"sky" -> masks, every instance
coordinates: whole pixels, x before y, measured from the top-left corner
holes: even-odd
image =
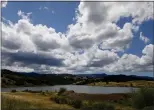
[[[78,74],[102,73],[113,74],[140,75],[145,76],[153,76],[153,68],[154,64],[153,57],[153,50],[154,44],[153,39],[154,35],[153,31],[154,27],[153,6],[153,2],[49,2],[10,2],[2,2],[1,7],[2,17],[2,43],[1,47],[2,69],[7,69],[20,72],[36,72],[44,74],[56,73],[57,74],[63,73]]]

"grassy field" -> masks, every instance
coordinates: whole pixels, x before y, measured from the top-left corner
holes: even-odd
[[[63,104],[58,104],[53,100],[52,99],[58,94],[54,93],[38,93],[20,92],[4,92],[1,94],[2,102],[2,110],[21,110],[25,108],[28,110],[30,109],[43,110],[47,109],[52,110],[72,110],[76,110],[75,108],[70,106],[71,105]],[[135,110],[130,107],[131,106],[124,105],[119,103],[119,104],[114,102],[114,100],[122,100],[126,97],[130,97],[128,95],[124,94],[113,94],[109,95],[99,94],[98,95],[94,94],[93,95],[87,94],[80,94],[68,91],[63,94],[64,95],[68,98],[73,99],[80,100],[84,101],[82,102],[85,103],[89,102],[98,101],[99,102],[104,101],[102,102],[107,101],[107,103],[111,103],[111,105],[115,106],[116,110]]]
[[[47,94],[37,93],[20,92],[10,93],[12,92],[8,92],[6,93],[2,93],[1,96],[2,100],[1,102],[2,110],[20,110],[25,109],[29,110],[30,109],[43,110],[47,109],[54,110],[56,109],[61,110],[69,109],[72,110],[72,109],[74,110],[74,108],[68,105],[64,104],[58,104],[51,100],[49,99],[55,95],[54,93]]]
[[[116,94],[90,94],[80,93],[76,93],[73,91],[64,91],[64,89],[60,89],[62,90],[57,93],[61,93],[54,99],[53,99],[55,102],[60,103],[66,103],[69,105],[71,105],[79,108],[82,110],[154,110],[154,88],[142,88],[137,91],[132,93],[127,94],[122,93]]]
[[[88,85],[95,86],[106,86],[119,87],[154,87],[154,81],[146,81],[140,80],[142,81],[135,81],[121,82],[97,82],[88,84]]]
[[[128,93],[108,94],[90,94],[80,93],[76,93],[73,91],[68,91],[64,88],[62,88],[57,92],[51,92],[45,91],[47,92],[37,91],[31,91],[27,90],[23,92],[19,92],[14,90],[11,91],[13,92],[5,92],[1,93],[1,99],[2,97],[1,104],[2,110],[31,110],[29,109],[38,110],[154,110],[154,88],[142,88],[139,90],[133,93]],[[148,107],[150,108],[145,108]]]

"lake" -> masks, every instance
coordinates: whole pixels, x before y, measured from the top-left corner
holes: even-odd
[[[133,91],[137,90],[137,88],[127,87],[111,87],[95,86],[79,85],[56,85],[54,86],[45,86],[29,87],[19,87],[5,88],[1,88],[1,92],[9,92],[14,89],[18,91],[22,91],[28,89],[28,90],[37,91],[42,91],[40,90],[44,91],[48,90],[49,91],[57,91],[61,88],[66,88],[68,90],[72,90],[77,93],[81,93],[94,94],[104,94],[119,93],[131,93]]]

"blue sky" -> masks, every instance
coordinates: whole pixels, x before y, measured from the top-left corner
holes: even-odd
[[[18,11],[21,10],[21,12],[27,13],[32,12],[32,13],[29,18],[30,20],[29,22],[34,25],[34,26],[38,24],[45,25],[49,28],[55,29],[56,33],[60,32],[65,35],[68,36],[66,32],[70,31],[70,36],[75,34],[71,33],[71,29],[68,29],[68,25],[72,24],[73,25],[75,26],[78,22],[72,19],[78,17],[79,20],[79,17],[76,11],[79,7],[77,6],[81,5],[80,2],[7,2],[7,3],[6,7],[2,8],[2,17],[6,19],[6,20],[10,20],[13,23],[18,23],[18,21],[22,19],[22,17],[17,15]],[[153,34],[154,24],[154,20],[152,19],[148,19],[150,20],[141,21],[141,23],[136,25],[140,28],[137,32],[132,31],[133,37],[129,43],[129,48],[125,48],[124,51],[120,51],[116,52],[119,58],[121,57],[125,54],[132,54],[140,58],[144,55],[143,54],[142,52],[145,47],[151,44],[152,45],[154,44],[153,42],[154,32]],[[117,27],[123,28],[125,24],[125,23],[129,23],[135,25],[131,22],[136,18],[131,16],[127,17],[119,14],[121,16],[119,20],[116,23]],[[148,39],[149,39],[147,43],[140,39],[140,34],[142,31],[142,35]],[[86,12],[84,12],[81,7],[79,10],[80,13],[84,15],[85,14],[86,16]],[[148,70],[146,75],[150,76],[152,74],[151,69],[149,73],[149,70]],[[91,29],[91,25],[86,22],[82,22],[83,24],[85,23]],[[93,12],[89,9],[87,12],[87,15],[92,13]],[[76,41],[75,43],[73,43],[71,48],[75,48],[77,50],[75,46]],[[140,75],[145,75],[143,70],[142,72],[140,72],[139,71]],[[86,51],[85,48],[84,46],[82,50]],[[101,59],[100,59],[100,61],[106,61]],[[108,73],[114,73],[114,71],[110,72]],[[84,7],[88,6],[89,5],[84,5]],[[29,67],[34,70],[33,67]],[[123,74],[126,71],[122,71]],[[135,74],[131,72],[130,72],[130,74]],[[102,9],[102,13],[103,15],[103,11]],[[138,15],[139,17],[142,15]],[[136,71],[135,75],[136,73],[139,74]],[[85,13],[83,14],[82,11]],[[104,23],[102,26],[105,25]],[[134,4],[137,5],[139,4]],[[143,5],[142,3],[141,6]],[[117,16],[119,15],[114,15]],[[106,67],[101,67],[104,68]],[[144,67],[147,68],[149,67]]]
[[[79,2],[10,2],[7,4],[7,8],[3,8],[2,11],[2,16],[6,18],[7,19],[11,20],[13,22],[17,22],[18,19],[19,21],[19,17],[17,15],[18,10],[21,10],[26,13],[31,12],[33,13],[31,17],[32,23],[35,24],[43,24],[49,26],[47,27],[52,27],[56,29],[57,32],[65,32],[67,28],[67,26],[73,22],[73,17],[75,17],[75,10],[79,4]],[[44,9],[45,10],[39,10],[40,7],[46,7],[50,8],[48,10]],[[54,11],[54,14],[51,12]]]
[[[148,20],[150,21],[146,21],[140,25],[139,30],[138,32],[134,32],[134,36],[135,36],[132,41],[130,48],[126,50],[126,53],[130,53],[140,56],[142,55],[142,51],[145,46],[144,42],[140,40],[139,41],[140,32],[143,32],[145,37],[146,36],[151,40],[147,43],[150,44],[150,43],[154,44],[153,39],[154,34],[153,31],[154,25],[154,21],[152,20]],[[127,22],[132,22],[132,18],[130,17],[124,17],[126,18],[121,18],[117,23],[118,26],[123,27],[123,25]]]

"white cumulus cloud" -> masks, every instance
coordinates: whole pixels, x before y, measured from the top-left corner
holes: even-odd
[[[142,40],[145,44],[149,42],[150,41],[147,37],[143,36],[143,34],[144,33],[140,32],[140,40]]]
[[[153,19],[153,15],[152,10],[153,6],[152,2],[80,2],[77,11],[76,9],[75,23],[68,25],[68,29],[65,33],[57,32],[53,27],[49,27],[45,25],[41,24],[36,24],[34,25],[31,21],[30,17],[33,12],[25,13],[20,10],[17,13],[20,18],[17,22],[13,23],[14,22],[9,21],[9,23],[2,22],[2,68],[9,68],[18,71],[33,71],[45,73],[72,73],[81,72],[79,73],[88,72],[86,73],[95,72],[114,72],[137,71],[153,71],[153,44],[146,45],[142,52],[142,57],[129,53],[125,53],[121,56],[118,55],[118,52],[125,52],[125,49],[129,48],[134,37],[133,31],[138,32],[141,23],[150,19]],[[116,23],[121,17],[132,17],[132,22],[126,22],[123,27],[119,27]],[[145,42],[148,42],[147,38],[141,34],[139,38]]]

